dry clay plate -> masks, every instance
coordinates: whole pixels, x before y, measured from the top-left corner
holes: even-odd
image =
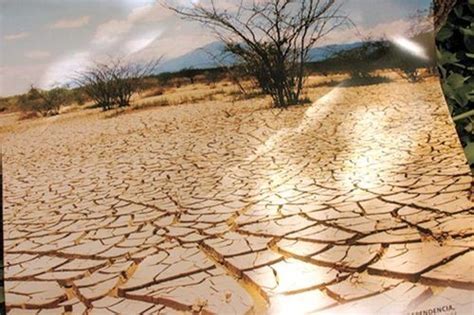
[[[270,108],[267,102],[254,100],[228,101],[226,93],[231,87],[218,84],[221,94],[216,100],[184,105],[158,107],[112,115],[93,110],[76,112],[8,125],[8,115],[3,117],[4,223],[6,305],[10,314],[137,314],[194,312],[228,314],[397,314],[440,308],[467,315],[473,311],[474,273],[473,203],[470,199],[472,176],[450,118],[437,77],[418,83],[407,83],[393,75],[393,82],[368,86],[323,86],[320,77],[311,77],[309,93],[315,103],[281,110]],[[188,88],[202,94],[210,88],[196,84]]]

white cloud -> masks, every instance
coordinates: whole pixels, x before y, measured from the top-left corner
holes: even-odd
[[[22,32],[18,33],[6,35],[4,37],[5,40],[10,41],[21,39],[28,37],[30,34],[26,32]]]
[[[136,7],[132,9],[126,19],[118,20],[116,19],[110,20],[98,26],[93,41],[94,44],[101,45],[110,45],[115,43],[120,39],[127,35],[135,26],[146,23],[150,24],[151,27],[157,27],[156,23],[161,22],[172,16],[172,13],[157,3],[153,4],[148,4]]]
[[[91,54],[86,51],[82,52],[77,52],[61,58],[57,61],[49,66],[42,77],[40,81],[40,88],[49,88],[53,87],[57,85],[66,83],[72,79],[75,74],[85,70],[91,63]]]
[[[32,84],[36,86],[41,76],[44,72],[48,65],[36,62],[32,64],[26,64],[11,66],[5,66],[0,69],[0,95],[3,96],[18,94],[26,92]]]
[[[38,60],[47,58],[51,56],[50,52],[41,50],[34,50],[32,51],[27,52],[23,55],[28,58]]]
[[[411,21],[405,20],[397,20],[392,22],[380,24],[372,28],[367,30],[363,30],[363,32],[368,34],[375,38],[386,37],[400,36],[404,36],[408,34],[412,25]]]
[[[59,20],[52,24],[50,26],[51,29],[62,29],[79,28],[88,24],[90,20],[90,16],[82,16],[75,19],[63,19]]]
[[[164,16],[170,14],[164,12],[162,7],[156,4],[145,4],[134,8],[125,19],[113,19],[99,25],[89,46],[82,51],[70,54],[62,58],[51,64],[45,72],[40,81],[40,87],[45,88],[50,88],[60,83],[65,83],[69,81],[74,74],[82,71],[88,67],[95,60],[99,60],[108,56],[124,55],[129,55],[137,53],[147,47],[159,37],[163,30],[154,22],[160,18],[160,9]],[[72,26],[65,21],[57,21],[55,26]],[[135,29],[138,25],[142,25],[140,29]],[[76,20],[76,25],[80,23]]]
[[[131,13],[128,15],[127,20],[131,22],[135,22],[141,19],[143,19],[152,11],[155,6],[150,4],[142,6],[138,7],[137,7],[131,10]]]
[[[99,45],[110,45],[116,42],[132,28],[132,24],[127,21],[123,20],[111,20],[98,26],[96,33],[93,40],[93,43]]]
[[[152,43],[160,36],[161,32],[162,31],[155,31],[157,32],[152,32],[139,37],[128,41],[125,45],[125,49],[127,54],[133,54],[141,51],[147,47]]]
[[[162,56],[166,59],[170,59],[181,56],[191,51],[202,47],[217,40],[212,35],[207,33],[205,34],[201,32],[198,36],[194,34],[190,34],[184,31],[183,33],[172,36],[167,35],[166,38],[163,34],[159,39],[137,53],[135,57],[146,60],[156,58]]]

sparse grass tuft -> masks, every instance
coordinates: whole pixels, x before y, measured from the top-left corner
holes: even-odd
[[[242,100],[246,100],[250,99],[257,98],[265,97],[265,95],[262,91],[258,90],[253,90],[246,93],[243,92],[239,90],[232,90],[226,93],[229,96],[233,97],[235,101]]]
[[[40,117],[40,116],[37,112],[31,111],[23,111],[19,113],[21,114],[20,115],[18,119],[19,120],[26,120]]]
[[[301,98],[299,103],[300,105],[311,104],[312,102],[312,100],[307,96],[305,96]]]
[[[164,98],[162,98],[152,103],[154,107],[155,106],[160,106],[158,107],[165,106],[169,106],[171,104],[169,100],[170,99]]]
[[[372,75],[368,76],[358,77],[353,77],[349,79],[344,82],[344,86],[349,87],[364,86],[388,83],[392,82],[392,79],[389,78],[384,76],[376,75]]]
[[[165,90],[161,88],[155,88],[155,89],[147,91],[144,95],[145,98],[151,97],[160,96],[164,94],[165,94]]]
[[[342,82],[337,80],[332,79],[328,81],[317,82],[313,83],[307,85],[306,88],[311,88],[328,87],[333,87],[337,86]]]

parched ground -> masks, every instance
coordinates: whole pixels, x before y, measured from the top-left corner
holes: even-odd
[[[103,114],[64,120],[53,117],[3,136],[6,302],[11,314],[85,314],[140,314],[190,312],[229,314],[402,314],[435,308],[453,309],[459,314],[472,314],[474,302],[474,203],[469,200],[472,179],[436,79],[417,84],[400,82],[362,87],[335,87],[310,106],[294,107],[284,111],[220,102],[164,107],[104,118]]]

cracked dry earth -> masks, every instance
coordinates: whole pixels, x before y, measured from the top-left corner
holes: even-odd
[[[264,109],[244,110],[224,104],[206,104],[158,108],[105,119],[99,115],[78,118],[65,122],[55,121],[6,136],[4,142],[5,202],[4,206],[6,301],[10,314],[140,314],[194,312],[228,314],[397,314],[451,305],[459,315],[473,312],[474,210],[470,197],[472,178],[436,80],[418,84],[394,83],[365,87],[337,87],[310,106],[296,107],[283,111]]]

